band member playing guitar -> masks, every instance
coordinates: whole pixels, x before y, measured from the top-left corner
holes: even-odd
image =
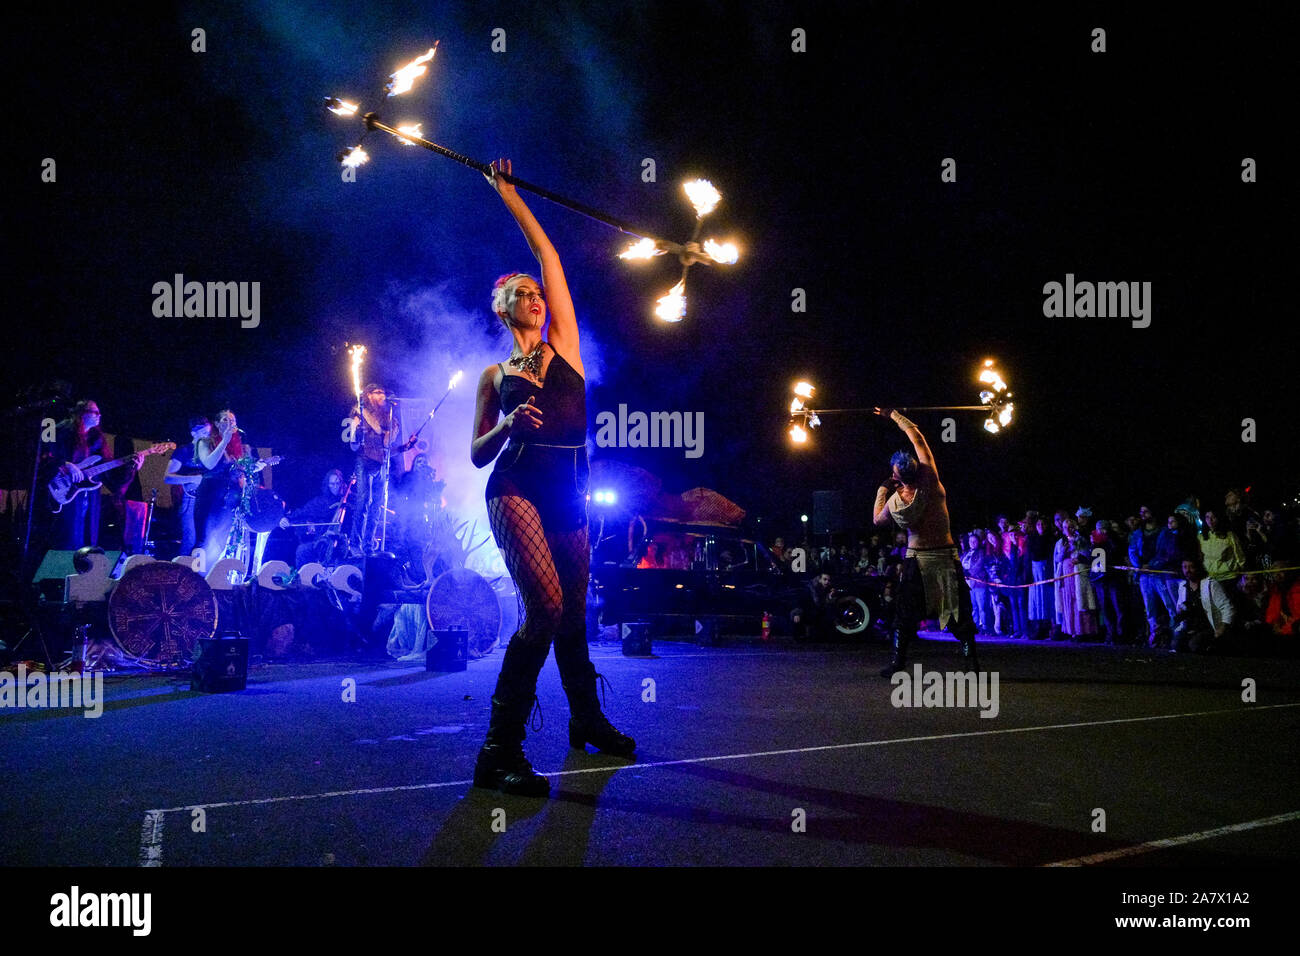
[[[88,545],[99,545],[100,505],[99,483],[86,477],[86,469],[115,459],[113,444],[100,429],[101,414],[97,402],[83,399],[75,404],[70,418],[57,424],[54,443],[43,446],[42,476],[50,491],[48,514],[54,513],[49,547],[72,550]],[[149,452],[143,451],[123,459],[111,468],[100,469],[108,475],[103,484],[109,489],[110,505],[120,537],[125,515],[125,493]],[[118,545],[121,541],[111,541],[108,545]]]

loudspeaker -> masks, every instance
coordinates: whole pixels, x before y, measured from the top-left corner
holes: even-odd
[[[437,642],[426,651],[426,671],[446,672],[466,671],[467,665],[468,628],[452,628],[444,630],[433,630],[432,635]]]
[[[622,651],[625,656],[651,656],[652,648],[649,622],[639,621],[634,621],[621,624]]]
[[[239,691],[246,689],[246,679],[249,642],[247,638],[223,636],[218,638],[200,638],[195,649],[191,689],[209,693],[221,693]]]
[[[33,583],[37,585],[39,592],[47,601],[62,602],[64,598],[64,588],[65,578],[78,572],[73,563],[76,550],[51,549],[47,551],[33,577]],[[111,570],[110,575],[116,573],[122,561],[123,551],[109,550],[104,552]]]
[[[58,579],[61,587],[63,578],[76,573],[72,563],[75,550],[64,550],[50,549],[44,556],[33,578],[33,584],[49,579]]]
[[[812,533],[817,534],[831,534],[843,532],[842,503],[842,491],[814,491],[813,500]]]

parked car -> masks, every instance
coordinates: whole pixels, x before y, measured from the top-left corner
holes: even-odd
[[[697,622],[715,621],[720,629],[734,633],[759,633],[765,612],[771,615],[774,632],[804,636],[812,602],[811,575],[791,573],[762,543],[746,537],[730,526],[682,523],[657,519],[648,521],[645,537],[629,556],[625,541],[610,540],[598,548],[591,569],[592,599],[600,626],[609,626],[631,621],[649,621],[666,631],[691,631]],[[863,637],[880,612],[882,581],[847,577],[833,581],[831,623],[837,633],[850,638]]]

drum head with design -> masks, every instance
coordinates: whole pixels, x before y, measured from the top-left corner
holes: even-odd
[[[497,643],[501,620],[501,614],[496,593],[486,579],[472,570],[457,568],[448,571],[439,576],[430,589],[426,604],[429,627],[434,630],[463,627],[468,630],[468,654],[471,659],[478,659],[490,653]]]
[[[135,567],[126,573],[109,597],[109,623],[113,635],[127,653],[147,660],[170,663],[190,659],[199,639],[213,637],[217,626],[217,597],[202,576],[181,565],[156,561]]]

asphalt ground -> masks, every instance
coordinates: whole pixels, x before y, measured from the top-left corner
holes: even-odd
[[[611,683],[606,713],[639,743],[635,763],[567,747],[567,707],[552,659],[538,683],[544,727],[525,741],[533,766],[552,780],[551,798],[538,800],[479,790],[469,784],[502,652],[445,675],[393,664],[320,663],[255,667],[243,693],[202,695],[177,676],[108,678],[104,714],[96,720],[68,710],[0,711],[0,766],[7,792],[0,806],[0,862],[7,866],[162,867],[253,866],[1035,866],[1070,861],[1116,866],[1282,866],[1300,859],[1300,777],[1294,744],[1300,723],[1300,661],[1197,657],[1138,649],[996,641],[981,646],[981,667],[998,675],[997,716],[982,717],[980,707],[896,707],[894,686],[876,674],[888,657],[884,645],[800,647],[739,642],[716,648],[658,640],[651,658],[624,658],[618,645],[592,644],[592,658]],[[927,672],[957,670],[957,642],[933,634],[918,643],[914,658]],[[1246,679],[1255,682],[1255,703],[1241,700]],[[356,681],[355,702],[344,701],[347,680]]]

